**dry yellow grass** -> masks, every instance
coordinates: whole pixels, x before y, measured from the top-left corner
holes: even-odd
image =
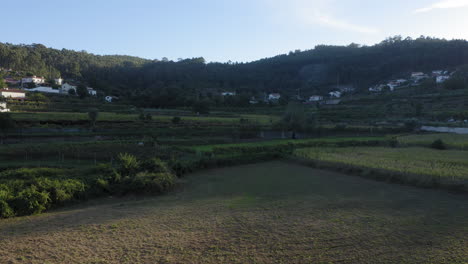
[[[270,162],[260,164],[213,170],[197,173],[185,179],[183,189],[163,197],[147,198],[114,198],[92,201],[87,204],[37,216],[4,220],[0,221],[0,263],[339,263],[467,263],[468,256],[468,197],[441,192],[387,184],[280,162]]]

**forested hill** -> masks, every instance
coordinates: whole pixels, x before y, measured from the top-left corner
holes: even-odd
[[[150,60],[127,56],[102,56],[68,50],[51,49],[39,44],[25,45],[0,44],[0,67],[8,68],[50,77],[60,76],[84,81],[102,91],[128,97],[150,106],[170,106],[186,104],[220,91],[235,91],[246,96],[259,95],[269,92],[280,92],[284,94],[293,94],[299,88],[305,93],[324,92],[329,86],[337,83],[354,85],[358,90],[367,91],[368,86],[384,80],[406,76],[413,71],[429,71],[439,69],[454,69],[468,63],[468,42],[464,40],[446,40],[424,37],[416,39],[393,37],[372,46],[361,46],[354,44],[347,46],[329,46],[321,45],[306,51],[296,51],[286,54],[249,63],[206,63],[203,57],[176,61],[160,60]]]

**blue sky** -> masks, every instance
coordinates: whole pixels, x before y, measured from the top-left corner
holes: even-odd
[[[40,43],[49,47],[82,50],[98,54],[122,54],[154,59],[165,57],[172,59],[196,57],[202,56],[209,61],[249,61],[273,56],[297,49],[310,49],[319,44],[333,44],[338,45],[356,43],[369,45],[379,42],[387,37],[397,35],[416,37],[423,35],[450,39],[457,38],[468,39],[468,0],[283,0],[65,0],[14,0],[1,3],[2,11],[0,17],[3,23],[0,41],[18,44]]]

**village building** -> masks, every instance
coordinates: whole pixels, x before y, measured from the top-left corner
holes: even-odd
[[[308,101],[311,102],[316,102],[321,101],[323,100],[323,96],[317,95],[312,95],[314,96],[310,96]]]
[[[61,78],[56,78],[58,79],[54,79],[55,84],[58,85],[62,85],[63,83],[63,79]]]
[[[62,84],[62,85],[60,89],[60,93],[64,94],[68,94],[70,90],[74,90],[76,93],[77,86],[67,83],[66,83]]]
[[[10,109],[7,108],[7,103],[5,102],[0,102],[0,112],[10,112]]]
[[[340,98],[342,95],[343,94],[339,91],[333,91],[329,93],[330,97],[335,98]]]
[[[32,83],[39,84],[45,83],[45,78],[41,77],[33,76],[28,77],[22,78],[22,84],[28,83]]]
[[[437,84],[441,84],[450,79],[450,76],[444,75],[440,75],[442,76],[437,76],[436,78],[436,82]]]
[[[114,97],[112,96],[105,96],[105,98],[104,98],[106,102],[111,103],[114,99]]]
[[[96,96],[97,95],[97,91],[94,89],[90,87],[87,87],[88,94],[92,96]]]
[[[49,93],[54,94],[59,94],[60,92],[60,90],[58,89],[54,89],[51,87],[42,86],[38,87],[29,89],[25,89],[26,91],[35,92]]]
[[[7,98],[22,99],[23,99],[26,97],[26,93],[22,90],[9,89],[8,88],[0,90],[0,96]]]
[[[5,78],[5,81],[7,84],[16,85],[19,83],[21,82],[18,80],[16,80],[12,78]]]
[[[268,95],[268,100],[271,101],[278,101],[281,97],[282,96],[278,93],[273,93]]]
[[[236,92],[222,92],[221,95],[224,96],[235,96],[236,94]]]

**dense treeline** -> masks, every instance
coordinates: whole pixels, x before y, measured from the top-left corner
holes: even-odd
[[[159,60],[148,60],[127,56],[100,56],[77,51],[51,49],[39,44],[27,45],[0,44],[0,67],[9,68],[46,76],[50,78],[60,76],[84,81],[101,91],[130,99],[136,104],[142,106],[161,107],[190,106],[200,101],[216,105],[248,105],[248,100],[252,95],[261,100],[266,93],[281,92],[286,98],[296,94],[299,88],[303,96],[315,93],[324,93],[337,83],[353,85],[360,91],[366,91],[368,86],[390,78],[405,77],[412,71],[428,71],[438,69],[454,68],[468,63],[468,42],[464,40],[447,40],[425,37],[414,39],[396,36],[373,46],[362,46],[355,44],[344,46],[331,46],[321,45],[306,51],[296,51],[286,54],[249,63],[206,63],[203,58],[181,59],[176,62],[165,59]],[[218,95],[222,91],[236,91],[238,96],[231,98],[224,98]]]

